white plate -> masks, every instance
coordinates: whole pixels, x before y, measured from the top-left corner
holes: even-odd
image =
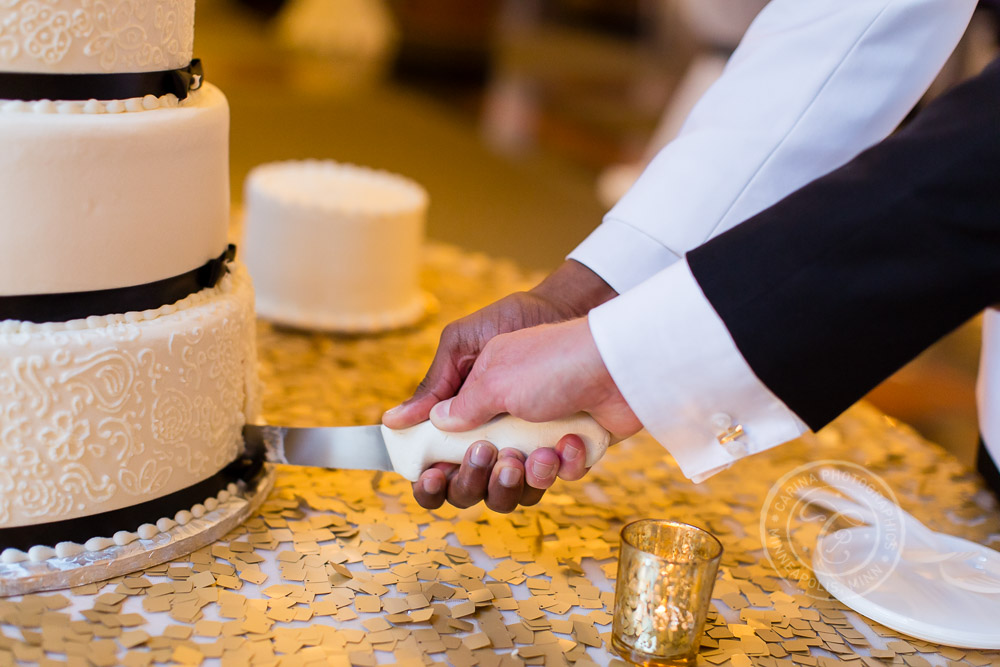
[[[898,559],[898,547],[879,543],[884,534],[873,526],[859,526],[824,535],[818,539],[812,564],[818,581],[834,596],[853,610],[892,629],[916,638],[949,646],[980,649],[1000,649],[1000,594],[976,593],[950,585],[941,576],[939,563],[917,563]],[[975,551],[995,558],[997,552],[959,537],[941,536],[942,541],[956,552]]]

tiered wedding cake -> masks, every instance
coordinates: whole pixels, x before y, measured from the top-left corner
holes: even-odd
[[[0,3],[0,552],[16,529],[55,522],[49,544],[63,538],[58,532],[67,520],[105,513],[167,496],[210,478],[234,459],[242,447],[241,428],[254,411],[256,378],[252,289],[246,273],[227,252],[228,205],[228,104],[220,90],[201,80],[200,65],[192,59],[194,0],[6,0]]]

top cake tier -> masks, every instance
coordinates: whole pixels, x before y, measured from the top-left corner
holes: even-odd
[[[0,0],[0,72],[83,73],[115,73],[160,71],[186,67],[191,60],[193,47],[195,0]]]

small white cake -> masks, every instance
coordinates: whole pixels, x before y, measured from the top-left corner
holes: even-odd
[[[245,183],[245,221],[244,258],[255,283],[257,312],[261,317],[292,326],[338,332],[375,332],[413,324],[424,314],[429,298],[419,288],[420,257],[428,199],[425,189],[409,179],[383,171],[329,161],[292,161],[261,165],[253,170]]]

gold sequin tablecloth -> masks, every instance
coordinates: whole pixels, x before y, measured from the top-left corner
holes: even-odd
[[[409,484],[393,475],[280,467],[275,489],[258,515],[222,541],[185,559],[99,585],[0,601],[0,664],[34,663],[90,665],[220,662],[225,665],[423,665],[620,664],[608,649],[619,528],[627,521],[644,517],[676,518],[706,527],[723,541],[725,552],[699,660],[701,665],[782,667],[1000,665],[1000,653],[946,648],[906,638],[858,616],[835,600],[777,574],[762,549],[760,525],[764,499],[780,476],[807,461],[822,459],[861,464],[888,482],[903,506],[932,527],[1000,547],[1000,515],[977,478],[939,447],[861,404],[819,434],[758,455],[698,486],[685,480],[659,445],[643,434],[613,448],[583,482],[557,484],[537,506],[500,516],[482,508],[423,510],[412,499]],[[426,371],[443,324],[537,280],[509,264],[433,243],[427,249],[423,282],[441,305],[417,327],[377,336],[345,337],[283,330],[261,322],[258,332],[265,420],[298,426],[377,423],[383,410],[405,398]]]

